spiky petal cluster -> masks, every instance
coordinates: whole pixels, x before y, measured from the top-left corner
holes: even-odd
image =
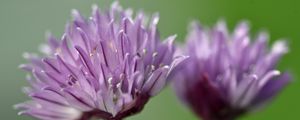
[[[224,22],[220,22],[211,30],[206,30],[196,23],[193,24],[187,39],[187,44],[185,47],[185,51],[189,57],[175,73],[177,73],[175,78],[175,89],[180,99],[191,108],[194,112],[205,120],[231,120],[252,109],[260,106],[263,104],[279,92],[289,81],[289,75],[286,73],[281,74],[278,70],[275,69],[277,62],[283,54],[287,52],[286,43],[281,40],[275,42],[271,50],[267,49],[267,43],[268,37],[266,33],[260,33],[256,39],[251,41],[248,33],[249,29],[247,23],[243,22],[237,26],[232,34],[228,34],[226,26]]]
[[[22,110],[19,114],[26,114],[39,119],[48,120],[87,120],[93,117],[109,120],[119,120],[136,113],[140,112],[149,99],[151,97],[159,93],[166,83],[166,79],[170,72],[184,57],[173,57],[174,49],[172,43],[175,36],[170,37],[162,43],[159,36],[156,26],[158,22],[158,16],[155,14],[148,25],[142,13],[138,13],[135,18],[131,18],[132,10],[122,10],[118,4],[114,3],[108,12],[100,12],[97,7],[93,7],[93,11],[92,16],[88,19],[83,18],[77,11],[73,11],[74,21],[67,25],[65,32],[61,40],[57,40],[53,37],[49,37],[49,42],[48,47],[43,46],[43,50],[48,54],[42,58],[28,54],[24,56],[32,63],[20,66],[24,69],[32,73],[32,77],[27,77],[32,87],[23,89],[33,100],[15,106]]]

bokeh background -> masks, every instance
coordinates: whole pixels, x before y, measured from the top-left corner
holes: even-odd
[[[182,41],[185,37],[188,23],[193,20],[199,20],[207,26],[212,26],[218,19],[225,19],[228,23],[229,28],[233,29],[236,24],[242,20],[247,20],[251,23],[253,35],[260,30],[268,30],[271,35],[271,42],[280,38],[285,38],[289,39],[290,49],[290,53],[280,62],[279,69],[289,69],[294,75],[294,80],[268,107],[261,111],[243,117],[242,120],[283,120],[281,119],[292,120],[299,119],[300,110],[300,84],[298,78],[300,71],[299,61],[300,61],[300,27],[300,0],[120,0],[124,7],[131,7],[137,10],[141,9],[148,13],[160,12],[161,18],[159,25],[160,31],[163,37],[172,34],[178,34],[178,41]],[[18,65],[26,61],[22,58],[22,52],[37,52],[38,45],[45,41],[44,36],[45,31],[49,30],[53,32],[55,36],[60,37],[63,32],[65,23],[71,19],[70,14],[70,10],[74,8],[78,9],[86,16],[90,15],[91,7],[92,4],[97,4],[101,7],[107,8],[110,4],[111,0],[0,0],[0,94],[0,110],[1,120],[30,120],[33,118],[21,116],[17,116],[17,111],[11,107],[15,104],[29,99],[21,92],[21,87],[28,85],[24,79],[26,74],[22,71],[18,69]],[[187,109],[178,102],[170,87],[169,87],[160,94],[149,102],[142,113],[133,117],[128,118],[128,120],[197,120],[197,118]]]

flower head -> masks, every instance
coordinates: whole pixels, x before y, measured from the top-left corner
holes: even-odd
[[[187,38],[187,44],[183,50],[190,57],[177,68],[181,68],[176,71],[175,85],[174,83],[175,89],[180,99],[198,115],[205,120],[231,120],[255,108],[259,107],[267,102],[283,88],[289,82],[290,78],[288,74],[279,72],[275,67],[280,57],[288,51],[285,41],[281,40],[275,42],[270,51],[267,47],[268,35],[262,31],[255,40],[250,41],[249,28],[246,22],[243,22],[236,27],[233,33],[229,35],[225,23],[221,21],[211,30],[203,29],[199,24],[194,23]]]
[[[32,116],[39,119],[48,120],[86,120],[94,117],[109,120],[118,120],[139,112],[143,109],[150,97],[154,96],[160,92],[166,84],[166,79],[171,71],[184,57],[173,57],[174,50],[173,41],[176,36],[171,36],[163,42],[160,41],[160,37],[157,30],[158,16],[154,14],[149,23],[146,23],[143,13],[137,13],[136,17],[132,18],[132,12],[130,9],[124,10],[115,2],[109,11],[103,13],[94,5],[92,16],[88,19],[83,18],[76,9],[71,12],[75,20],[67,25],[61,40],[57,40],[53,37],[49,35],[48,44],[42,46],[42,51],[47,54],[43,58],[32,54],[25,54],[25,57],[32,63],[20,66],[31,73],[27,78],[32,87],[24,88],[24,90],[33,100],[16,105],[16,108],[23,110],[19,113]]]

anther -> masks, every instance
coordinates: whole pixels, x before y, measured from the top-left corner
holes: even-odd
[[[152,54],[152,57],[156,57],[158,54],[159,53],[155,52]]]

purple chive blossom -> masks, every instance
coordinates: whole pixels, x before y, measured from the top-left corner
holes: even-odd
[[[156,95],[163,89],[166,84],[166,79],[174,67],[185,58],[183,57],[173,57],[174,50],[173,41],[176,36],[171,36],[162,43],[156,26],[159,20],[158,15],[154,15],[147,25],[143,13],[137,13],[135,18],[131,18],[132,12],[130,9],[124,10],[115,2],[109,11],[101,12],[94,5],[92,16],[88,19],[83,18],[75,9],[72,13],[74,19],[71,23],[67,25],[65,32],[60,41],[51,36],[47,45],[42,46],[42,50],[46,53],[45,57],[41,57],[31,54],[24,54],[31,64],[21,65],[23,69],[32,73],[27,78],[32,87],[24,88],[25,93],[31,97],[31,101],[16,105],[16,108],[21,110],[20,114],[32,116],[38,119],[49,120],[86,120],[94,118],[98,118],[108,120],[120,120],[141,111],[149,98]]]
[[[275,42],[273,46],[270,50],[267,48],[268,36],[266,33],[260,33],[255,40],[251,41],[250,39],[248,23],[243,22],[237,26],[232,34],[228,34],[228,31],[224,22],[220,22],[211,30],[204,29],[199,25],[197,23],[193,24],[187,39],[187,44],[183,50],[189,57],[186,61],[181,64],[178,70],[175,70],[176,75],[175,79],[174,88],[180,99],[200,117],[205,120],[232,120],[249,111],[262,106],[286,86],[290,79],[289,75],[286,73],[281,73],[275,68],[278,61],[283,54],[287,53],[288,49],[285,41],[281,40]]]

